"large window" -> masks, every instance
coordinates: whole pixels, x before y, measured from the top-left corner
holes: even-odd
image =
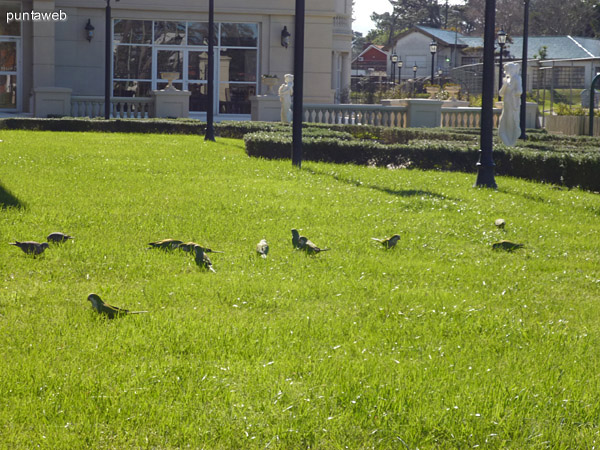
[[[114,21],[114,62],[113,75],[115,96],[149,96],[152,89],[163,89],[167,82],[161,78],[165,72],[177,72],[180,77],[174,81],[175,88],[190,90],[190,111],[207,111],[208,24],[203,22],[126,20],[118,19]],[[219,59],[215,64],[216,95],[218,99],[218,112],[225,114],[250,114],[250,97],[256,93],[258,64],[258,25],[250,23],[220,23],[215,25],[215,54]]]

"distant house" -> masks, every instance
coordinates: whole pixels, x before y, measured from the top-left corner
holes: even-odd
[[[390,54],[383,49],[383,46],[368,44],[365,48],[351,63],[352,77],[371,76],[386,77],[389,72],[388,67]]]
[[[451,69],[464,67],[463,72],[475,73],[480,72],[480,66],[483,60],[483,38],[466,36],[456,31],[420,26],[415,26],[400,35],[389,50],[389,54],[396,53],[404,63],[404,69],[401,76],[403,80],[413,77],[412,66],[417,65],[417,77],[429,77],[431,73],[432,56],[429,50],[429,44],[434,40],[437,44],[437,51],[433,57],[434,71],[442,70],[445,76],[454,76],[456,72]],[[552,81],[554,88],[582,87],[589,86],[593,77],[600,71],[600,39],[585,38],[569,36],[529,36],[528,41],[528,65],[534,69],[553,67],[552,74],[543,80],[546,85]],[[514,60],[520,61],[522,57],[523,36],[510,36],[504,49],[503,62]],[[537,85],[545,72],[533,69],[528,77],[529,86]],[[388,57],[388,73],[391,68]]]

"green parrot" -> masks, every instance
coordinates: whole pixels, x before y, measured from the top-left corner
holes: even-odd
[[[513,251],[520,248],[524,247],[524,244],[520,244],[516,243],[506,240],[500,240],[502,241],[494,242],[492,246],[493,250],[498,250]]]
[[[41,243],[33,241],[24,241],[22,242],[16,241],[13,243],[9,243],[10,245],[14,245],[20,248],[24,253],[29,254],[38,255],[43,253],[45,249],[49,247],[49,244],[45,242]]]
[[[256,247],[256,251],[262,258],[266,258],[269,251],[269,247],[266,240],[262,239],[257,245]]]
[[[206,254],[203,247],[196,245],[193,247],[195,255],[195,261],[198,266],[209,270],[213,272],[217,272],[212,268],[212,262]]]
[[[504,219],[500,218],[496,220],[495,219],[494,225],[495,223],[495,226],[501,229],[504,229],[506,223]]]
[[[195,246],[199,246],[200,245],[192,241],[180,244],[177,248],[183,251],[187,252],[191,252],[194,248]],[[216,251],[209,248],[203,247],[202,247],[204,252],[207,253],[225,253],[221,251]]]
[[[295,229],[293,229],[291,230],[292,236],[292,244],[294,249],[295,249],[299,248],[299,244],[300,236],[299,232]]]
[[[389,249],[395,247],[400,237],[398,234],[396,234],[392,236],[391,237],[382,239],[377,238],[373,238],[371,239],[381,243],[386,249]]]
[[[331,249],[327,248],[322,249],[317,246],[311,241],[307,238],[303,236],[302,235],[299,239],[299,246],[298,248],[307,252],[307,254],[313,255],[323,251],[328,251]]]
[[[70,239],[73,239],[73,237],[64,233],[60,232],[52,232],[54,233],[50,233],[47,237],[47,242],[61,243],[65,242]]]
[[[151,249],[152,248],[158,248],[164,250],[173,250],[179,247],[183,242],[179,240],[171,239],[165,239],[158,241],[149,243]]]
[[[147,313],[147,311],[131,311],[113,306],[106,303],[96,294],[93,293],[88,295],[87,299],[91,302],[94,309],[100,314],[104,314],[111,319],[115,317],[120,315],[131,314],[136,314]]]

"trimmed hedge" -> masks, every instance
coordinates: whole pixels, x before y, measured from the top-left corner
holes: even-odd
[[[340,141],[333,139],[317,139],[307,136],[303,141],[303,158],[307,160],[334,163],[347,163],[366,165],[400,167],[471,172],[475,172],[479,151],[478,145],[471,142],[449,142],[438,140],[416,140],[408,144],[385,145],[377,142],[359,141]],[[494,149],[495,172],[499,175],[507,175],[537,181],[587,189],[600,192],[600,153],[544,151],[507,147],[499,145]],[[291,137],[278,133],[261,133],[247,134],[244,138],[246,151],[249,156],[276,159],[291,158]]]

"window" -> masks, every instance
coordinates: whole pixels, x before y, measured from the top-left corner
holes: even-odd
[[[149,96],[153,89],[163,89],[167,84],[162,78],[163,72],[178,72],[180,77],[172,84],[178,89],[190,90],[190,111],[207,111],[208,23],[198,22],[135,20],[115,19],[114,24],[114,44],[113,91],[115,96]],[[218,95],[218,112],[225,114],[250,114],[250,96],[255,95],[257,88],[258,56],[258,24],[250,23],[215,23],[215,54],[219,59],[215,64],[216,97]]]
[[[20,22],[14,21],[7,23],[7,13],[21,13],[21,7],[20,2],[12,2],[4,3],[0,4],[0,36],[21,36],[21,31]]]

